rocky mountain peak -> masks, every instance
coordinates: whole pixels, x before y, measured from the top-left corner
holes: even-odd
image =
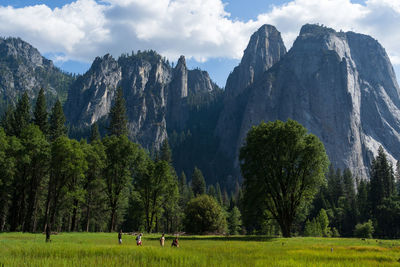
[[[28,43],[19,38],[14,38],[10,37],[5,39],[0,38],[0,55],[2,56],[11,57],[17,59],[22,59],[28,64],[33,67],[43,67],[43,65],[48,67],[52,67],[53,65],[51,61],[43,58],[38,50]]]
[[[181,55],[178,60],[177,64],[175,68],[177,70],[187,69],[186,64],[185,56]]]
[[[399,90],[390,60],[381,45],[370,36],[349,32],[338,31],[318,25],[304,25],[290,52],[272,68],[254,82],[245,98],[239,124],[239,134],[236,145],[236,157],[249,129],[262,121],[286,120],[290,118],[298,121],[312,133],[319,137],[324,144],[329,158],[335,168],[348,168],[355,174],[361,177],[367,177],[372,158],[376,155],[379,146],[383,146],[393,163],[400,155],[400,98]]]
[[[245,88],[253,83],[254,79],[263,73],[279,61],[282,56],[286,54],[286,50],[280,33],[273,25],[263,25],[252,35],[247,47],[244,51],[243,57],[240,63],[229,76],[227,82],[225,90],[227,94],[235,96],[241,93]]]
[[[187,97],[188,93],[188,70],[186,66],[185,56],[180,56],[180,57],[175,68],[174,69],[174,75],[171,88],[172,90],[173,98],[177,98],[175,99]]]
[[[0,116],[9,104],[15,104],[18,98],[26,91],[33,102],[39,92],[40,88],[44,88],[48,101],[49,106],[54,104],[56,98],[65,100],[68,88],[74,79],[72,75],[64,73],[54,66],[51,60],[44,58],[36,48],[19,38],[10,38],[0,38],[0,93],[1,97],[0,104]]]
[[[224,103],[224,107],[217,124],[216,135],[221,139],[220,150],[232,155],[236,153],[234,144],[238,137],[239,132],[238,127],[238,121],[242,120],[244,104],[246,100],[247,89],[269,69],[276,63],[287,53],[280,33],[273,25],[263,25],[252,35],[240,63],[229,76],[225,88]],[[230,128],[230,132],[225,130]]]

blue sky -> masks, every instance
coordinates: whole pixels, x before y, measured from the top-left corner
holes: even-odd
[[[229,73],[239,62],[250,36],[257,28],[266,23],[275,25],[281,32],[286,46],[290,48],[301,26],[306,23],[321,23],[336,29],[350,30],[371,35],[384,45],[397,71],[400,63],[400,37],[398,31],[400,24],[400,1],[396,0],[213,0],[152,0],[151,5],[145,0],[70,0],[66,1],[56,0],[0,0],[0,36],[18,36],[37,47],[42,54],[51,59],[62,69],[69,72],[82,73],[86,71],[95,57],[110,53],[116,58],[124,52],[135,50],[154,49],[174,62],[182,54],[186,56],[188,68],[199,67],[209,72],[214,81],[223,87]]]

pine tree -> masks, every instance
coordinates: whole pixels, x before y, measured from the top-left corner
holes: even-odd
[[[128,131],[127,130],[127,126],[126,111],[125,100],[124,100],[122,88],[118,88],[114,99],[114,104],[111,109],[110,112],[110,124],[108,129],[110,135],[117,135],[115,136],[127,135]]]
[[[49,130],[50,140],[53,141],[57,139],[58,137],[65,136],[67,132],[67,130],[65,124],[66,119],[65,118],[62,107],[61,103],[58,99],[52,108],[52,112],[50,116],[50,125]]]
[[[20,100],[18,101],[14,116],[13,124],[14,134],[19,137],[22,131],[25,127],[27,127],[31,120],[29,98],[27,92],[25,92]]]
[[[35,125],[39,126],[40,131],[41,130],[43,134],[47,135],[49,127],[48,122],[48,115],[46,103],[46,99],[45,97],[43,88],[41,88],[38,95],[35,107],[34,114],[34,118],[33,120]]]
[[[99,131],[97,122],[93,123],[91,127],[90,142],[91,143],[96,140],[100,140],[101,138]]]
[[[372,161],[370,180],[370,189],[369,196],[372,208],[373,215],[378,216],[377,211],[377,207],[382,204],[383,200],[392,196],[395,192],[394,180],[394,176],[391,164],[390,165],[388,161],[385,153],[381,145],[378,150],[378,154],[376,158]]]
[[[10,104],[7,108],[5,112],[2,117],[1,122],[1,128],[2,126],[5,132],[8,136],[12,136],[15,135],[14,130],[14,116],[15,110],[14,106]]]
[[[238,235],[241,230],[242,223],[241,218],[241,214],[239,210],[235,205],[230,212],[229,214],[228,221],[229,234],[234,235]]]
[[[172,164],[172,153],[167,139],[165,139],[162,144],[159,154],[159,159],[168,162],[170,164]]]
[[[186,176],[184,172],[182,171],[181,175],[180,175],[178,183],[180,193],[181,195],[183,191],[187,185]]]
[[[209,185],[207,192],[208,195],[216,199],[216,191],[214,186],[213,185]]]
[[[216,199],[219,204],[222,205],[222,192],[219,184],[217,181],[216,188]]]
[[[195,166],[194,171],[192,176],[191,187],[193,192],[195,196],[198,196],[206,193],[206,185],[202,172],[196,167]]]

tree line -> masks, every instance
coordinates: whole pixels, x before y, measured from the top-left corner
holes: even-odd
[[[189,184],[183,171],[179,178],[172,165],[172,153],[166,140],[154,156],[127,138],[127,124],[124,98],[121,89],[117,90],[109,116],[108,135],[101,137],[96,122],[92,126],[89,140],[83,139],[79,141],[68,138],[65,116],[60,101],[56,101],[49,114],[43,88],[39,93],[32,113],[27,92],[22,96],[15,107],[10,105],[1,120],[0,135],[0,231],[46,232],[73,231],[115,231],[121,229],[125,231],[168,232],[188,231],[194,233],[238,231],[240,227],[240,212],[236,206],[239,201],[239,185],[231,196],[217,184],[207,186],[201,171],[195,167]],[[198,217],[199,213],[212,215]]]
[[[101,137],[97,123],[92,124],[89,140],[68,139],[66,122],[61,103],[57,101],[49,112],[42,88],[32,111],[26,92],[19,100],[15,107],[10,105],[1,118],[0,137],[0,231],[46,232],[73,231],[125,231],[209,233],[291,235],[321,236],[400,237],[400,227],[397,223],[400,219],[400,164],[394,169],[381,146],[371,164],[370,177],[356,177],[347,169],[342,171],[331,168],[323,146],[320,140],[295,121],[262,123],[250,130],[240,153],[243,184],[236,183],[235,189],[229,193],[217,183],[207,185],[200,169],[195,166],[189,182],[184,172],[178,175],[173,167],[172,152],[166,139],[159,150],[152,154],[127,138],[127,124],[125,104],[121,89],[116,90],[113,106],[110,110],[107,135]]]

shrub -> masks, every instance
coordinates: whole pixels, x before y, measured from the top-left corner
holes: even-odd
[[[241,214],[238,208],[235,205],[235,208],[234,206],[229,214],[228,221],[229,234],[233,235],[237,235],[240,231],[241,233],[241,224],[242,226],[241,218]]]
[[[185,228],[187,232],[196,234],[213,233],[223,233],[226,231],[227,225],[224,211],[222,209],[215,199],[207,195],[201,195],[189,201],[186,208],[185,213]]]
[[[372,238],[372,235],[374,231],[374,228],[371,220],[367,220],[369,221],[362,224],[357,224],[355,227],[354,234],[356,237],[365,238]]]

